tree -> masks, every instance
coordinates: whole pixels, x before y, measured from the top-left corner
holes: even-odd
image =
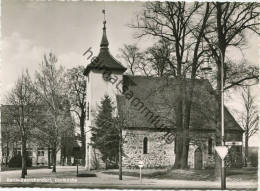
[[[248,142],[251,136],[253,136],[258,130],[258,123],[259,119],[257,107],[255,102],[255,98],[252,95],[250,91],[249,87],[245,87],[242,92],[243,106],[245,110],[241,115],[240,117],[242,126],[245,131],[245,166],[247,166],[248,156]]]
[[[71,109],[76,115],[79,121],[80,132],[80,136],[82,145],[82,152],[83,166],[85,163],[86,148],[85,135],[85,130],[86,108],[86,87],[87,89],[85,77],[83,74],[84,68],[83,66],[79,66],[68,70],[66,74],[66,81],[68,92],[68,98],[70,101]]]
[[[51,145],[52,138],[51,133],[52,135],[52,127],[51,129],[52,123],[52,116],[50,111],[47,105],[38,105],[39,112],[39,116],[41,123],[36,127],[38,128],[34,128],[32,132],[32,136],[34,140],[35,143],[37,143],[37,146],[42,147],[47,147],[48,149],[48,153],[47,158],[48,168],[51,169],[51,151],[52,143]]]
[[[176,76],[175,70],[174,69],[172,70],[169,68],[174,61],[173,60],[172,55],[174,51],[172,49],[171,43],[168,41],[164,39],[160,39],[159,41],[155,43],[152,47],[148,48],[145,52],[146,57],[145,58],[146,62],[151,63],[151,67],[153,68],[155,74],[160,77],[167,76]]]
[[[127,126],[126,123],[126,118],[125,113],[121,112],[120,113],[120,108],[119,111],[116,117],[113,118],[113,122],[112,125],[117,129],[119,138],[118,143],[118,158],[119,174],[119,180],[121,180],[123,179],[122,174],[122,157],[124,153],[123,152],[123,145],[125,138],[122,134],[122,130]]]
[[[217,69],[217,90],[220,90],[221,82],[221,62],[224,61],[224,82],[229,81],[225,89],[228,89],[232,87],[237,85],[241,85],[249,80],[254,79],[258,79],[258,71],[257,67],[251,67],[246,62],[242,62],[238,69],[244,68],[239,72],[237,72],[237,66],[234,71],[232,62],[232,67],[227,65],[226,58],[226,53],[227,49],[231,47],[238,48],[246,44],[245,37],[245,31],[252,31],[258,34],[257,29],[260,23],[256,20],[260,16],[259,7],[260,9],[260,4],[255,2],[250,3],[230,2],[217,2],[212,4],[214,11],[209,21],[209,26],[206,33],[204,33],[204,38],[207,43],[208,48],[211,52],[212,57],[215,61]]]
[[[2,148],[3,160],[6,166],[8,165],[9,158],[10,152],[10,145],[18,140],[21,140],[19,129],[17,125],[16,126],[16,122],[13,117],[13,116],[9,114],[10,112],[9,113],[10,108],[7,107],[13,107],[9,105],[2,105],[1,108],[1,125],[2,143]]]
[[[246,31],[252,31],[259,34],[257,31],[257,28],[260,23],[257,20],[260,14],[258,10],[260,4],[255,2],[250,3],[232,2],[215,2],[211,4],[214,10],[209,20],[209,25],[206,31],[203,36],[207,44],[210,56],[213,58],[216,70],[215,75],[216,92],[218,101],[217,124],[217,144],[220,144],[221,110],[221,78],[222,62],[223,64],[223,82],[224,90],[230,89],[230,88],[248,83],[248,81],[254,80],[258,81],[258,71],[257,67],[250,67],[247,63],[243,62],[239,65],[234,65],[234,62],[228,61],[226,53],[229,48],[236,48],[240,49],[246,43],[245,39],[245,35]]]
[[[107,169],[109,166],[108,162],[112,162],[117,164],[118,159],[119,141],[119,135],[118,130],[114,124],[113,114],[113,110],[111,98],[109,96],[105,95],[103,101],[102,99],[101,104],[99,107],[99,111],[96,117],[96,126],[92,127],[91,131],[92,133],[91,141],[92,141],[93,148],[97,149],[101,152],[102,156],[102,159],[105,163]]]
[[[125,44],[122,46],[124,47],[119,49],[120,53],[120,57],[127,63],[127,67],[128,67],[130,71],[129,71],[131,75],[136,75],[136,74],[138,71],[138,66],[142,59],[143,59],[143,55],[139,49],[136,44],[131,45],[127,45]]]
[[[48,128],[47,132],[49,137],[50,142],[52,151],[52,155],[53,167],[52,172],[56,172],[56,155],[59,148],[61,142],[61,138],[64,132],[66,132],[71,126],[66,124],[66,120],[67,120],[66,116],[69,106],[68,100],[66,96],[66,90],[64,72],[62,67],[57,68],[57,61],[58,61],[56,57],[53,53],[49,53],[49,55],[44,55],[44,59],[41,65],[41,70],[38,72],[36,72],[36,82],[34,86],[35,91],[40,98],[43,104],[48,107],[48,111],[51,117],[51,124]]]
[[[216,88],[218,96],[219,108],[219,119],[220,117],[220,108],[221,98],[220,94],[221,84],[221,63],[224,62],[224,89],[226,90],[235,86],[243,85],[244,84],[255,79],[258,80],[258,67],[251,66],[244,62],[237,66],[233,64],[228,64],[226,56],[227,49],[232,47],[235,48],[240,48],[246,43],[245,38],[245,31],[252,31],[258,34],[257,29],[260,23],[257,20],[260,14],[259,10],[260,4],[255,2],[250,3],[232,2],[216,2],[212,4],[214,11],[212,15],[209,20],[209,26],[203,36],[207,43],[208,49],[211,53],[216,65]],[[220,122],[217,126],[220,127]]]
[[[22,154],[22,169],[21,178],[25,178],[25,175],[27,175],[26,158],[27,160],[26,153],[26,145],[31,132],[37,122],[37,104],[38,100],[37,97],[32,90],[32,82],[30,77],[28,73],[28,71],[25,72],[27,73],[22,73],[21,77],[19,77],[16,83],[14,88],[9,94],[7,97],[7,103],[11,106],[9,107],[8,108],[7,114],[9,117],[9,119],[13,119],[13,120],[18,127],[22,144],[22,150],[21,148]]]
[[[190,117],[191,103],[193,92],[193,87],[194,80],[197,76],[197,72],[202,60],[204,50],[202,46],[202,38],[206,28],[208,19],[212,11],[208,3],[167,2],[163,3],[157,2],[153,2],[151,3],[147,3],[145,9],[142,14],[138,15],[137,24],[129,26],[140,30],[136,37],[152,36],[155,38],[162,39],[172,44],[174,52],[174,62],[169,62],[172,74],[174,74],[179,83],[177,91],[178,95],[176,111],[176,124],[173,124],[177,127],[176,134],[176,154],[174,168],[187,168],[187,162],[189,143],[189,135]],[[186,78],[191,78],[193,82],[188,87],[186,83]]]

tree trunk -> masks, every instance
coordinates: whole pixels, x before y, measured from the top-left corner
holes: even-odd
[[[81,135],[82,149],[82,153],[81,151],[82,155],[82,165],[85,166],[86,149],[85,133],[84,129],[85,123],[86,114],[82,113],[80,120],[80,127]]]
[[[52,172],[56,172],[56,144],[53,144],[52,157],[53,165]]]
[[[181,79],[179,79],[179,84],[177,88],[178,95],[177,98],[177,106],[175,115],[176,119],[176,128],[177,126],[175,141],[175,148],[176,146],[175,153],[175,162],[173,168],[177,169],[181,168],[181,164],[183,148],[183,133],[182,129],[183,125],[183,107],[182,97],[183,89]]]
[[[182,133],[184,134],[182,149],[181,169],[187,169],[188,167],[188,160],[189,144],[189,139],[187,133],[187,132]]]
[[[119,159],[119,180],[122,180],[122,130],[120,126],[119,128],[119,155],[118,153]]]
[[[105,168],[107,171],[108,167],[108,159],[106,157],[105,162]]]
[[[24,136],[22,136],[22,149],[21,147],[22,155],[22,169],[21,178],[25,178],[25,175],[27,175],[26,168],[26,141]]]
[[[51,165],[50,160],[51,160],[50,155],[50,147],[48,147],[48,169],[51,169]]]
[[[183,119],[184,117],[183,124],[183,142],[182,155],[181,164],[181,168],[184,169],[188,168],[188,161],[189,143],[189,133],[190,119],[192,100],[194,84],[194,80],[193,78],[190,85],[186,83],[188,82],[184,81],[184,89],[185,93],[184,98],[184,105],[183,103],[184,109],[184,114]]]
[[[245,167],[249,166],[248,165],[248,138],[249,140],[248,134],[248,130],[247,128],[245,135]]]
[[[64,166],[65,165],[65,161],[66,155],[65,147],[62,143],[61,145],[61,150],[60,148],[61,153],[60,156],[61,166]]]
[[[8,164],[7,166],[8,163],[9,155],[9,142],[7,142],[7,146],[6,155],[5,165],[7,168]]]

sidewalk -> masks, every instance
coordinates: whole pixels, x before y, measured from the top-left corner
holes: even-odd
[[[138,188],[169,189],[220,189],[220,182],[214,181],[196,181],[157,179],[150,179],[144,178],[141,183],[138,177],[124,176],[122,181],[118,180],[118,175],[113,175],[105,174],[100,172],[96,172],[97,177],[76,177],[76,167],[67,166],[65,167],[57,167],[57,173],[51,173],[51,169],[36,169],[28,170],[28,176],[26,176],[25,182],[20,182],[24,180],[20,178],[20,173],[22,172],[17,170],[11,171],[0,172],[1,177],[1,181],[0,185],[6,187],[13,187],[17,186],[22,187],[49,187],[72,188],[117,188],[121,189],[126,188],[131,189]],[[227,178],[227,189],[257,189],[257,182],[251,181],[231,181]],[[82,173],[87,172],[83,167],[79,167],[79,172]]]

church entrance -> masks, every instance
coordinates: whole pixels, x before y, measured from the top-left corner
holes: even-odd
[[[195,151],[194,156],[195,154],[194,159],[194,165],[195,169],[202,169],[202,152],[200,148],[197,148]]]

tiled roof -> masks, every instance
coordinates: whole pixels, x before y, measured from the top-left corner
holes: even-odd
[[[128,128],[175,128],[176,118],[176,111],[178,90],[178,86],[181,82],[180,80],[155,77],[133,76],[124,75],[124,90],[128,89],[123,96],[118,96],[117,98],[119,113],[124,114]],[[190,128],[194,130],[216,130],[216,126],[217,102],[215,93],[209,82],[206,80],[196,80],[194,89],[191,114],[191,119]],[[233,117],[225,107],[225,130],[243,131]],[[161,119],[156,125],[153,121],[158,114],[156,120]],[[186,79],[187,85],[191,85],[191,81]],[[132,98],[128,99],[130,94],[132,94]],[[141,110],[140,107],[144,104]],[[148,114],[148,111],[153,112]],[[154,118],[150,117],[153,115]]]
[[[84,75],[88,75],[88,74],[91,69],[102,70],[117,71],[122,72],[122,73],[126,71],[126,68],[111,55],[108,49],[102,48],[101,47],[99,54],[96,58],[92,60],[92,62],[88,65],[87,66],[84,72]]]

